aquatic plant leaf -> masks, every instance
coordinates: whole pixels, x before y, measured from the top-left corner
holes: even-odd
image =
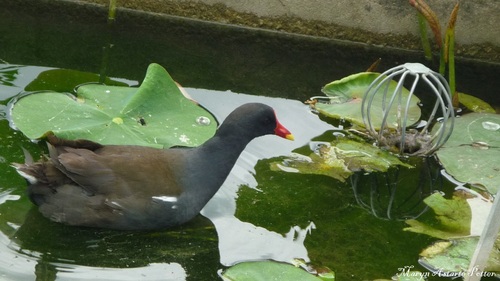
[[[342,182],[355,172],[361,171],[370,172],[386,172],[391,166],[398,165],[412,167],[411,165],[404,163],[396,156],[388,152],[370,144],[361,141],[357,141],[343,137],[339,137],[328,145],[323,145],[319,148],[318,153],[312,153],[308,156],[300,155],[296,154],[284,159],[282,162],[273,162],[270,169],[277,170],[281,170],[289,172],[296,172],[304,174],[316,174],[329,176]]]
[[[186,99],[164,68],[157,64],[151,64],[148,68],[145,79],[139,88],[100,85],[96,84],[81,85],[77,90],[77,96],[54,92],[39,92],[27,95],[18,99],[13,105],[11,111],[11,118],[14,125],[30,139],[37,139],[41,137],[48,131],[52,131],[59,137],[71,139],[84,138],[104,144],[124,144],[149,146],[163,148],[177,145],[186,146],[196,146],[202,143],[213,135],[217,125],[213,116],[190,100]],[[198,122],[200,117],[209,122]]]
[[[433,32],[435,38],[435,42],[440,48],[443,44],[441,34],[441,30],[438,18],[436,14],[424,0],[410,0],[409,2],[418,12],[424,16]]]
[[[467,236],[470,234],[470,230],[472,215],[469,205],[466,199],[455,195],[452,199],[446,199],[439,193],[435,193],[423,200],[428,206],[432,208],[436,216],[438,223],[436,226],[429,225],[413,219],[407,220],[406,223],[411,226],[403,229],[403,230],[424,234],[442,239]]]
[[[453,45],[455,34],[455,26],[458,14],[459,8],[459,3],[457,2],[452,11],[449,19],[447,28],[445,34],[444,45],[445,63],[448,63],[452,56],[454,56],[454,48],[449,45]],[[453,94],[454,90],[455,89],[451,89]]]
[[[274,171],[283,171],[303,174],[326,175],[342,182],[343,182],[354,172],[348,170],[343,160],[337,159],[325,159],[313,153],[309,157],[297,154],[294,154],[281,160],[282,161],[270,163],[270,169]]]
[[[421,253],[421,258],[419,262],[426,267],[434,272],[438,272],[449,275],[451,277],[458,277],[465,273],[468,269],[472,255],[473,255],[479,239],[478,237],[464,237],[466,238],[455,239],[448,241],[439,241],[424,249]],[[488,260],[485,270],[491,272],[500,272],[500,240],[497,239],[493,250]]]
[[[499,188],[500,176],[500,115],[487,113],[470,113],[455,119],[455,123],[453,132],[448,141],[437,151],[437,155],[445,170],[457,180],[466,183],[486,189],[490,193],[495,194]]]
[[[280,280],[286,280],[321,281],[321,279],[301,269],[289,264],[267,261],[258,261],[256,262],[244,262],[231,267],[225,271],[222,275],[223,280],[230,281],[257,281]]]
[[[459,102],[468,109],[474,112],[483,113],[495,113],[495,109],[490,105],[486,102],[476,97],[463,93],[458,92]]]
[[[420,35],[421,40],[422,48],[424,52],[425,59],[429,61],[432,61],[433,56],[431,47],[429,39],[427,35],[428,33],[427,29],[426,18],[420,13],[418,13],[418,20]]]
[[[477,243],[477,238],[471,238],[469,239],[460,239],[453,242],[449,241],[439,241],[424,249],[421,253],[421,262],[425,263],[427,267],[430,267],[435,270],[440,270],[447,273],[452,272],[459,272],[466,271],[468,268],[472,254]],[[455,247],[452,245],[456,243]]]
[[[380,73],[370,72],[363,72],[348,76],[340,80],[334,81],[324,86],[322,90],[330,99],[330,103],[324,103],[318,102],[313,105],[321,114],[337,119],[344,119],[357,125],[364,127],[361,110],[361,104],[364,94],[370,85],[376,78],[380,76]],[[383,111],[382,109],[383,99],[382,89],[375,94],[373,101],[370,106],[372,122],[376,130],[380,127],[377,125],[382,123]],[[412,124],[418,121],[420,117],[420,109],[418,106],[419,99],[412,94],[410,104],[408,111],[408,124]],[[392,106],[389,112],[387,123],[389,128],[395,128],[397,118],[398,114],[397,110],[397,106]],[[391,81],[388,88],[389,97],[395,90],[398,82]],[[409,91],[403,87],[402,92],[403,99],[406,100],[409,95]],[[388,98],[385,102],[386,106],[388,103]]]

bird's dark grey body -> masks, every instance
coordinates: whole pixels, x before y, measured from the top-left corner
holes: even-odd
[[[254,103],[243,105],[231,113],[222,124],[214,136],[202,145],[195,148],[173,148],[164,150],[138,146],[110,145],[106,146],[86,140],[70,141],[48,136],[49,158],[35,163],[13,164],[19,173],[29,181],[28,193],[30,198],[38,207],[41,213],[52,220],[71,225],[119,229],[155,229],[172,227],[186,222],[195,217],[222,185],[243,150],[252,139],[267,134],[276,134],[286,138],[291,135],[276,119],[274,111],[266,105]]]

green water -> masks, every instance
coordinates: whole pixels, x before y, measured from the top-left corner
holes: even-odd
[[[422,55],[359,45],[350,46],[344,43],[236,28],[155,16],[145,18],[135,13],[117,13],[117,23],[112,27],[106,26],[106,11],[48,3],[43,7],[31,7],[28,0],[18,5],[4,2],[0,15],[0,109],[0,280],[134,280],[218,280],[218,271],[235,262],[256,259],[286,259],[285,252],[289,251],[298,257],[309,258],[313,264],[326,266],[335,271],[338,280],[367,280],[391,277],[407,265],[422,270],[418,263],[418,253],[433,240],[425,236],[402,231],[405,222],[377,218],[357,203],[349,183],[341,183],[325,176],[307,176],[290,173],[270,171],[268,163],[297,149],[303,150],[311,139],[333,128],[311,113],[301,102],[319,93],[324,84],[352,73],[363,71],[378,57],[382,57],[381,70],[408,61],[420,61]],[[40,215],[25,196],[25,183],[8,164],[23,161],[22,146],[38,157],[45,151],[44,145],[31,142],[9,127],[5,118],[8,100],[21,91],[46,68],[13,65],[30,65],[72,69],[97,73],[102,72],[103,47],[114,44],[107,56],[106,72],[109,76],[123,78],[128,84],[137,84],[143,77],[148,64],[154,62],[163,65],[177,81],[184,85],[193,97],[220,119],[239,104],[251,101],[265,102],[275,107],[281,122],[292,131],[297,138],[294,143],[265,137],[254,141],[243,154],[225,184],[196,220],[176,229],[154,232],[124,232],[63,226],[47,220]],[[483,94],[498,89],[500,81],[494,77],[496,67],[463,60],[457,69],[459,85],[464,92]],[[312,224],[316,225],[301,242],[296,231],[291,237],[285,237],[292,227],[303,230]],[[63,78],[49,87],[70,91]],[[498,104],[499,97],[486,96],[485,100]],[[246,237],[239,230],[250,233]],[[477,84],[485,87],[478,91]]]
[[[23,161],[22,146],[37,157],[46,151],[43,143],[33,143],[9,127],[6,118],[0,121],[1,136],[0,143],[3,160],[0,166],[4,176],[0,179],[0,228],[2,236],[2,262],[0,271],[7,280],[32,280],[35,276],[40,280],[73,280],[101,278],[105,281],[115,277],[121,280],[163,280],[167,271],[172,273],[172,280],[215,280],[218,270],[237,262],[260,259],[272,259],[286,262],[294,258],[310,259],[313,264],[326,266],[336,271],[338,278],[358,280],[392,276],[404,265],[417,265],[418,252],[431,240],[424,236],[403,232],[404,222],[377,218],[357,204],[350,185],[325,177],[270,171],[270,162],[279,161],[278,156],[287,155],[293,150],[306,150],[309,140],[333,127],[311,114],[307,106],[295,100],[248,95],[204,89],[186,88],[190,94],[220,120],[239,104],[252,101],[264,102],[274,107],[281,122],[295,134],[296,140],[292,142],[268,137],[256,140],[248,146],[224,185],[195,221],[175,229],[156,232],[128,232],[70,227],[51,222],[41,216],[24,195],[25,183],[8,164]],[[0,68],[14,74],[8,89],[25,87],[16,77],[36,76],[47,68],[4,65]],[[66,78],[73,72],[67,72],[59,83],[54,81],[54,88],[68,87]],[[315,227],[304,237],[298,238],[300,231],[310,227],[312,222]],[[297,230],[286,236],[294,226]],[[123,80],[132,84],[136,82]]]

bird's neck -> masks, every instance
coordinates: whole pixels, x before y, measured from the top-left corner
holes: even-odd
[[[186,183],[186,185],[196,190],[199,199],[208,201],[218,190],[222,185],[232,169],[240,155],[250,140],[233,136],[224,136],[216,135],[199,147],[192,150],[192,157],[189,158],[189,164],[185,167],[189,170],[190,176],[188,180],[198,179],[198,181]]]
[[[206,167],[214,167],[214,172],[219,173],[219,176],[225,179],[231,170],[242,152],[250,141],[251,140],[232,135],[223,137],[216,135],[201,146],[198,150],[202,157],[200,157],[205,163]]]

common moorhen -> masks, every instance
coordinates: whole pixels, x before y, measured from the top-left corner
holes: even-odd
[[[275,134],[286,139],[293,139],[292,134],[278,122],[274,110],[269,106],[259,103],[250,103],[240,106],[228,115],[213,137],[197,148],[181,148],[159,149],[139,146],[117,145],[103,145],[87,140],[67,140],[59,138],[52,134],[47,136],[49,157],[34,163],[28,153],[25,164],[12,163],[18,173],[29,182],[28,194],[32,202],[39,206],[39,211],[46,217],[54,221],[70,225],[129,230],[162,229],[182,224],[196,216],[222,185],[242,151],[251,140],[257,137],[269,134]]]

